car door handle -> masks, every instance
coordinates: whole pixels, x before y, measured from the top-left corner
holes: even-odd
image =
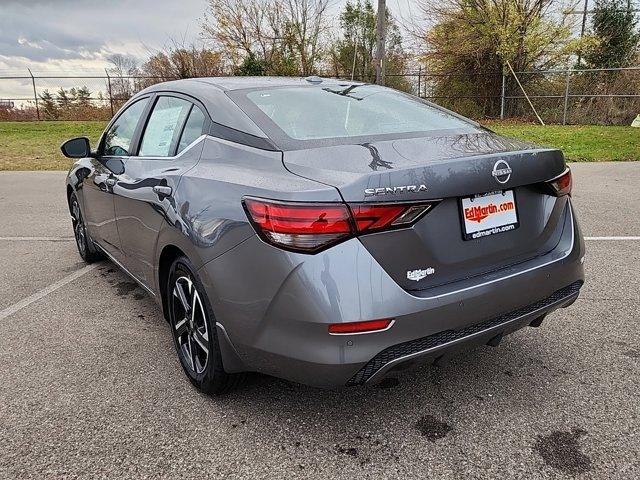
[[[114,177],[110,177],[106,179],[106,184],[111,187],[115,186],[116,184],[116,179]]]
[[[160,197],[166,197],[171,196],[172,192],[172,187],[168,186],[161,185],[157,185],[153,187],[153,191]]]

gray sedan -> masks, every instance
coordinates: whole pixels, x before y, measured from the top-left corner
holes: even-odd
[[[245,371],[254,371],[320,387],[366,384],[419,363],[444,361],[459,349],[478,344],[498,345],[503,336],[525,326],[539,326],[550,311],[573,304],[583,283],[584,243],[571,202],[571,174],[561,152],[504,138],[469,120],[413,96],[379,86],[318,78],[226,78],[180,80],[154,85],[131,97],[109,124],[94,151],[85,137],[68,140],[61,147],[64,154],[77,160],[67,177],[67,194],[78,250],[87,263],[108,257],[155,297],[170,325],[179,359],[189,380],[202,391],[219,394],[234,386]]]

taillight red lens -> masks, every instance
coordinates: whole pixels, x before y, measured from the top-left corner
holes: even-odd
[[[553,191],[556,196],[570,195],[572,188],[572,175],[570,169],[566,169],[568,170],[560,176],[546,183],[551,186]]]
[[[382,229],[386,227],[402,213],[406,209],[401,205],[374,205],[361,204],[357,205],[351,205],[351,209],[354,217],[357,229],[360,232]]]
[[[432,207],[431,203],[423,204],[350,204],[358,233],[364,233],[396,227],[407,226],[415,222],[426,212]]]
[[[349,211],[346,205],[337,203],[327,204],[310,204],[275,202],[249,198],[245,198],[244,204],[259,233],[269,242],[292,249],[311,252],[350,236],[352,232],[351,219]]]
[[[365,321],[333,324],[329,325],[328,329],[329,333],[336,334],[350,334],[380,331],[389,328],[393,321],[392,319],[383,319],[379,320]]]
[[[410,204],[360,204],[320,203],[282,202],[248,197],[243,200],[244,206],[258,234],[267,242],[290,250],[312,253],[356,235],[394,228],[407,227],[414,223],[434,205],[430,203]]]
[[[293,204],[269,203],[246,198],[245,202],[254,220],[263,229],[279,233],[296,233],[305,234],[328,233],[350,233],[351,229],[349,213],[345,206],[340,204]]]

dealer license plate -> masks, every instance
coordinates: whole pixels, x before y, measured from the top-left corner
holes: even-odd
[[[461,199],[461,210],[463,226],[463,235],[465,240],[476,239],[491,235],[515,230],[519,225],[515,198],[513,189],[504,191],[491,192]]]

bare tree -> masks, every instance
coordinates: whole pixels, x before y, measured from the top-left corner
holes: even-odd
[[[320,58],[321,39],[328,29],[326,14],[328,0],[208,0],[208,7],[202,27],[203,36],[211,41],[225,53],[229,62],[236,67],[248,61],[261,62],[262,73],[279,74],[287,74],[296,73],[306,75],[313,73]]]
[[[108,61],[112,65],[106,69],[110,79],[110,84],[111,98],[119,103],[124,102],[140,89],[139,81],[140,71],[138,67],[138,62],[135,57],[119,54],[115,54],[108,57]]]
[[[181,43],[173,39],[172,45],[152,55],[140,68],[146,78],[146,84],[156,83],[162,81],[187,78],[217,76],[224,74],[224,67],[221,54],[216,51],[190,44]]]
[[[315,71],[316,64],[319,59],[319,45],[322,35],[326,33],[328,29],[325,19],[328,0],[285,0],[285,14],[288,22],[288,27],[287,32],[290,37],[290,42],[300,61],[301,71],[302,75],[309,75]]]

